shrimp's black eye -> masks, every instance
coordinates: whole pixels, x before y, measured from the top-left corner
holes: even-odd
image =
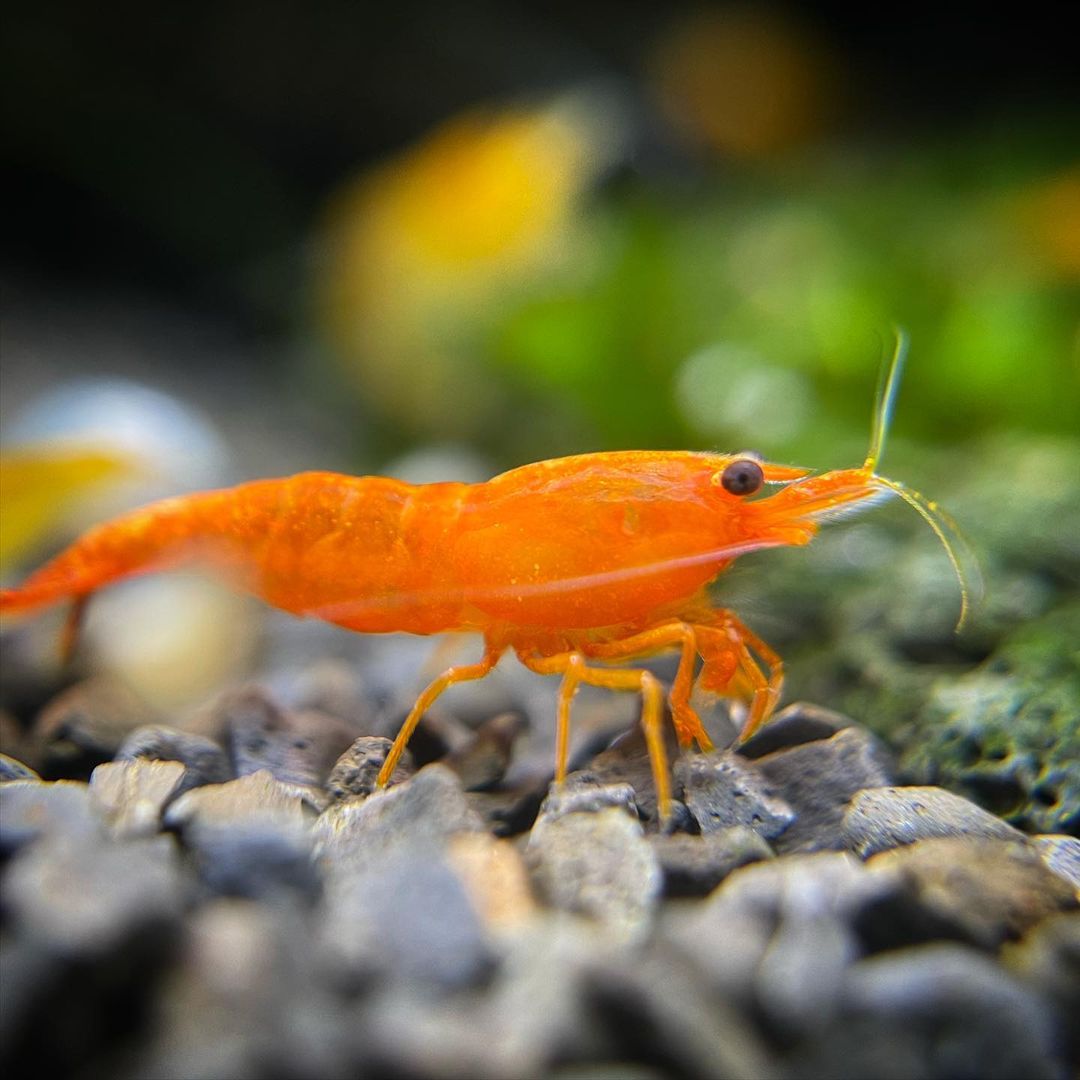
[[[754,460],[747,458],[743,458],[734,461],[726,467],[721,475],[720,481],[724,489],[733,495],[744,496],[753,494],[760,490],[764,483],[764,476],[761,466]]]

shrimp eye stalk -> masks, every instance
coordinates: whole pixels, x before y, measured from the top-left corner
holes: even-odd
[[[760,490],[764,483],[764,474],[760,465],[751,458],[740,458],[730,463],[723,471],[720,477],[720,483],[728,493],[738,496],[745,496],[754,494]]]

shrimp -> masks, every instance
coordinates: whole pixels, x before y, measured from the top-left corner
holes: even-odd
[[[567,770],[571,703],[580,684],[640,692],[641,718],[662,822],[673,812],[663,729],[664,692],[656,676],[631,661],[675,649],[680,659],[667,699],[680,748],[713,749],[690,699],[693,686],[748,702],[740,739],[745,740],[769,719],[781,696],[782,659],[731,611],[713,605],[707,587],[739,557],[762,549],[809,544],[823,520],[886,496],[898,495],[920,513],[941,540],[961,582],[961,620],[968,608],[968,589],[950,534],[951,522],[934,503],[877,472],[905,353],[901,337],[879,394],[870,451],[862,466],[814,475],[807,469],[762,461],[757,455],[685,451],[623,451],[586,454],[531,463],[477,484],[450,482],[414,485],[392,479],[311,472],[163,500],[93,528],[16,588],[0,590],[0,614],[72,601],[71,635],[91,594],[120,579],[199,561],[274,607],[362,632],[479,632],[485,645],[480,661],[448,668],[419,694],[384,761],[377,783],[385,787],[422,715],[449,686],[485,677],[508,650],[535,674],[562,676],[557,703],[555,781],[561,785]]]

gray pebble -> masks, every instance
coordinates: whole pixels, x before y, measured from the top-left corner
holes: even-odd
[[[928,838],[966,835],[1003,839],[1023,840],[1023,834],[969,800],[937,787],[894,787],[864,785],[868,789],[856,793],[843,816],[841,831],[844,844],[863,859],[884,850]]]
[[[605,750],[593,757],[586,767],[570,773],[565,782],[567,789],[594,786],[628,785],[632,788],[641,820],[647,822],[657,821],[657,808],[655,786],[648,749],[639,725],[620,736]],[[669,763],[675,761],[678,751],[670,725],[665,724],[664,734]]]
[[[840,827],[848,801],[856,792],[868,787],[880,787],[893,781],[893,767],[889,753],[878,739],[862,727],[845,727],[830,737],[778,751],[760,758],[756,764],[775,791],[789,803],[795,812],[796,820],[775,841],[779,852],[805,852],[844,847]]]
[[[5,901],[17,932],[30,934],[67,955],[107,956],[123,941],[149,928],[178,919],[184,903],[184,889],[173,840],[164,837],[120,843],[59,835],[32,846],[15,858],[5,878]]]
[[[657,857],[644,836],[641,824],[619,805],[586,812],[574,812],[540,818],[530,834],[526,854],[534,869],[534,879],[540,891],[553,906],[593,917],[623,937],[636,938],[647,932],[662,889],[662,875]]]
[[[460,878],[440,854],[400,847],[386,850],[370,863],[331,874],[319,918],[319,948],[325,964],[345,989],[365,986],[376,976],[416,982],[445,990],[471,985],[486,975],[494,960],[485,930]]]
[[[375,791],[378,774],[392,745],[392,739],[376,736],[362,736],[354,741],[339,758],[331,770],[325,786],[331,801],[337,801],[348,798],[363,798]],[[406,748],[387,786],[393,786],[410,777],[415,771],[410,753]]]
[[[16,780],[40,780],[39,775],[32,769],[20,761],[5,754],[0,754],[0,783]]]
[[[1055,834],[1032,836],[1030,842],[1044,862],[1052,871],[1071,883],[1080,892],[1080,839],[1071,836]]]
[[[624,952],[604,963],[594,964],[589,974],[590,996],[594,1011],[607,1020],[609,1037],[613,1046],[636,1051],[635,1056],[664,1065],[664,1076],[769,1079],[777,1075],[753,1028],[744,1021],[735,1003],[725,1000],[711,989],[691,961],[662,940],[633,953]]]
[[[134,730],[125,738],[118,751],[115,760],[124,761],[143,759],[181,762],[186,768],[180,790],[185,790],[206,784],[223,783],[235,777],[222,747],[212,740],[201,735],[161,725],[145,725]]]
[[[782,710],[748,740],[737,747],[737,753],[749,759],[756,759],[780,750],[815,741],[827,739],[846,727],[855,726],[855,722],[842,714],[811,703],[796,702]]]
[[[650,836],[649,840],[659,860],[664,877],[664,892],[667,897],[705,896],[733,871],[744,865],[773,858],[773,850],[759,833],[744,825],[735,826],[695,836],[684,833]]]
[[[101,832],[99,819],[92,805],[87,784],[73,781],[42,782],[35,780],[14,780],[0,785],[0,854],[10,854],[42,835],[49,836],[67,835],[76,837],[95,836]]]
[[[163,808],[179,788],[185,773],[184,764],[174,761],[139,760],[104,763],[96,767],[90,779],[90,798],[106,819],[113,834],[118,837],[152,836],[159,831]]]
[[[320,788],[334,764],[356,737],[356,732],[339,718],[312,711],[290,712],[279,708],[266,692],[256,686],[225,694],[215,705],[210,723],[215,730],[220,730],[236,776],[245,776],[265,769],[282,782]]]
[[[787,802],[778,796],[760,771],[730,751],[719,751],[707,755],[695,754],[683,756],[674,765],[674,778],[683,789],[683,799],[703,834],[739,825],[747,826],[767,839],[775,839],[789,827],[795,818],[795,813]]]
[[[264,770],[221,785],[208,785],[190,790],[169,804],[162,818],[166,827],[179,831],[185,845],[192,851],[203,886],[213,894],[249,897],[267,897],[283,889],[314,898],[321,884],[312,857],[313,840],[308,816],[301,796]]]
[[[505,943],[502,962],[493,982],[487,1014],[487,1028],[496,1078],[540,1075],[566,1052],[583,1060],[593,1060],[604,1043],[591,1020],[586,980],[594,968],[611,962],[619,946],[596,932],[596,924],[561,911],[542,911]]]
[[[186,833],[201,827],[241,823],[257,818],[278,823],[284,829],[302,828],[306,822],[301,799],[297,794],[267,771],[261,771],[222,784],[199,787],[183,794],[170,804],[164,815],[164,826]]]
[[[823,852],[782,858],[743,867],[731,873],[704,903],[683,912],[675,911],[663,926],[664,934],[699,966],[711,985],[733,999],[754,1001],[782,1031],[801,1036],[828,1022],[836,1007],[847,967],[862,951],[855,927],[864,912],[898,890],[895,882],[874,875],[847,853]]]
[[[466,791],[488,790],[502,780],[510,763],[515,741],[527,726],[525,719],[521,714],[514,712],[503,712],[484,722],[466,744],[448,754],[441,762],[459,776]]]
[[[314,834],[322,860],[329,867],[352,863],[358,865],[374,864],[391,848],[399,847],[421,852],[442,849],[450,836],[459,831],[484,831],[483,822],[469,806],[456,775],[439,763],[426,767],[411,778],[386,791],[378,792],[361,801],[348,799],[331,805],[317,818]]]
[[[858,1080],[871,1076],[885,1080],[941,1080],[958,1077],[978,1077],[982,1080],[1060,1080],[1065,1075],[1053,1019],[1041,999],[1017,982],[990,959],[958,945],[931,945],[865,959],[851,968],[845,980],[841,1008],[832,1026],[808,1050],[805,1046],[797,1056],[796,1074]]]
[[[628,783],[599,784],[588,781],[580,774],[572,774],[563,785],[552,784],[540,808],[537,822],[550,821],[569,813],[591,813],[614,807],[622,809],[634,820],[638,820],[638,812],[634,789]]]
[[[303,915],[288,905],[259,905],[246,900],[214,898],[193,911],[187,918],[181,952],[173,969],[158,990],[153,1025],[134,1051],[138,1058],[123,1072],[125,1076],[173,1080],[225,1077],[235,1080],[255,1080],[268,1074],[285,1077],[345,1078],[351,1073],[340,1053],[350,1018],[342,1002],[317,982]]]

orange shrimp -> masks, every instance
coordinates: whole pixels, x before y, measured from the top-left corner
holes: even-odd
[[[681,656],[668,699],[679,744],[709,750],[712,744],[690,702],[698,657],[703,663],[698,684],[707,691],[746,698],[750,707],[739,738],[746,739],[767,720],[781,696],[782,660],[731,612],[712,605],[706,588],[736,557],[766,548],[807,544],[823,519],[884,494],[897,494],[919,511],[941,539],[960,578],[965,612],[968,590],[947,534],[948,520],[920,495],[876,474],[904,352],[899,345],[879,397],[870,452],[862,466],[812,476],[806,469],[763,462],[751,454],[643,451],[595,453],[527,464],[480,484],[444,483],[413,485],[391,479],[310,472],[162,501],[99,525],[14,589],[0,590],[0,612],[24,611],[71,599],[79,613],[92,592],[123,578],[201,560],[273,606],[365,633],[478,631],[486,646],[479,662],[448,668],[419,694],[380,771],[379,784],[385,786],[421,716],[448,686],[486,676],[507,649],[534,673],[562,675],[557,711],[556,783],[566,775],[571,701],[580,683],[642,693],[642,718],[662,820],[671,813],[671,791],[662,731],[663,692],[648,670],[606,666],[678,648]],[[756,498],[766,485],[778,485],[775,493]]]

